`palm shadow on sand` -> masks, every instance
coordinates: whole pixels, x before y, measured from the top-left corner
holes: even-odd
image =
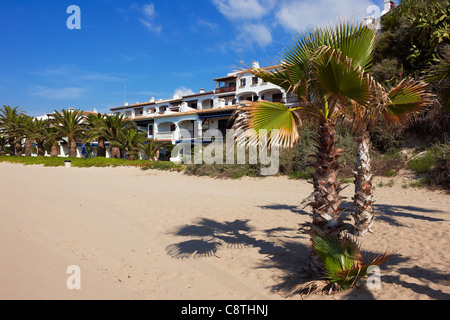
[[[176,259],[182,259],[212,257],[220,258],[220,250],[228,248],[245,250],[247,248],[257,248],[260,255],[264,256],[257,268],[281,270],[283,275],[277,279],[277,283],[269,288],[273,293],[281,293],[289,291],[294,286],[311,280],[308,270],[309,263],[310,245],[307,235],[298,234],[296,228],[276,227],[264,230],[257,230],[250,225],[250,220],[221,221],[205,218],[199,218],[191,224],[177,227],[168,233],[174,236],[186,238],[186,240],[170,245],[166,248],[167,254]],[[393,270],[401,274],[406,274],[410,277],[446,285],[450,284],[450,276],[439,270],[425,270],[416,266],[412,268],[406,267],[410,258],[396,254],[386,265],[382,267],[382,272],[389,271],[389,275],[381,277],[384,283],[399,285],[420,294],[424,294],[433,299],[450,299],[449,295],[437,290],[401,279],[399,275],[391,275]],[[395,226],[403,226],[394,217],[403,217],[417,219],[432,222],[439,222],[444,220],[431,217],[428,215],[439,211],[407,206],[398,206],[378,205],[377,208],[380,212],[377,218]],[[343,299],[362,299],[366,300],[375,299],[371,291],[363,285],[344,293]],[[293,206],[279,205],[259,206],[266,210],[287,210],[300,215],[308,215],[310,214]],[[374,257],[380,253],[365,252],[368,257]],[[419,211],[423,214],[415,214]]]

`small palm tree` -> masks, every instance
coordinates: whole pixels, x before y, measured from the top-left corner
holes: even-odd
[[[83,112],[79,110],[70,111],[63,109],[61,113],[55,110],[55,112],[53,115],[57,123],[55,127],[58,132],[59,132],[60,136],[68,138],[69,148],[69,157],[76,157],[77,155],[76,148],[78,139],[83,138],[85,131],[85,126],[83,123],[84,119]]]
[[[146,133],[141,131],[137,129],[132,129],[130,130],[122,131],[120,134],[118,139],[112,142],[113,147],[116,147],[123,151],[127,155],[129,160],[136,160],[142,147],[142,145],[146,140]]]
[[[156,141],[152,139],[148,139],[145,143],[143,143],[140,147],[141,152],[146,156],[148,160],[152,160],[157,157],[159,151],[163,149],[165,144],[165,143],[156,142]]]
[[[348,236],[341,239],[335,236],[314,234],[312,238],[313,246],[313,256],[318,259],[324,267],[322,270],[320,279],[312,281],[296,286],[286,294],[291,295],[297,293],[306,293],[306,296],[319,292],[333,293],[342,290],[350,289],[355,286],[358,280],[366,277],[371,272],[370,267],[375,266],[379,266],[391,258],[395,254],[387,252],[378,256],[371,260],[363,259],[359,244]]]

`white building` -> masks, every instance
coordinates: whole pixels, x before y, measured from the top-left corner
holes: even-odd
[[[207,92],[202,88],[197,94],[180,97],[175,96],[171,99],[156,101],[153,97],[148,102],[111,108],[111,112],[115,114],[123,114],[127,117],[133,119],[139,128],[147,133],[148,137],[158,141],[162,141],[176,144],[187,139],[181,135],[182,129],[187,130],[192,139],[203,137],[205,132],[210,129],[217,129],[225,135],[225,131],[233,126],[232,116],[237,106],[244,101],[256,101],[263,100],[288,104],[292,103],[290,96],[286,94],[285,90],[273,84],[264,81],[247,72],[243,71],[231,73],[225,76],[214,79],[215,83],[215,90]],[[254,61],[252,66],[259,68],[258,62]],[[264,69],[275,69],[275,65]]]

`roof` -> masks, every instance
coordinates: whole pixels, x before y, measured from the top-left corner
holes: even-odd
[[[210,113],[222,113],[220,112],[235,110],[237,106],[233,105],[234,106],[229,106],[224,108],[212,109],[206,109],[196,110],[184,112],[180,112],[168,114],[160,115],[147,116],[137,117],[133,118],[132,120],[136,121],[148,119],[152,119],[170,117],[174,117],[178,116],[195,114]]]
[[[184,99],[188,98],[197,97],[201,96],[206,95],[214,94],[215,92],[216,91],[212,91],[208,92],[200,93],[189,95],[183,96]]]
[[[213,79],[215,81],[223,81],[227,80],[236,79],[237,77],[237,75],[229,75],[227,76],[221,77]]]

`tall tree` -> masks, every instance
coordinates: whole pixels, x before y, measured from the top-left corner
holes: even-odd
[[[342,23],[335,27],[325,28],[317,28],[301,35],[283,54],[281,65],[274,70],[252,68],[247,71],[262,79],[280,86],[288,92],[297,96],[298,106],[292,107],[282,104],[263,101],[258,103],[249,103],[239,107],[237,112],[238,118],[234,127],[244,129],[243,138],[258,140],[254,133],[263,130],[280,130],[269,137],[270,141],[277,142],[285,147],[291,147],[300,137],[298,133],[304,121],[315,121],[319,135],[317,142],[317,151],[313,165],[315,169],[314,178],[314,191],[307,202],[313,208],[313,221],[309,226],[313,233],[337,235],[350,227],[343,221],[341,187],[338,176],[340,166],[338,160],[342,152],[336,148],[335,129],[336,121],[351,102],[366,106],[374,80],[367,72],[370,66],[375,40],[374,31],[361,24]]]
[[[120,149],[120,144],[114,142],[120,142],[121,137],[123,133],[131,129],[136,128],[135,124],[132,120],[128,119],[123,115],[106,115],[98,124],[98,126],[94,127],[89,134],[92,139],[103,139],[111,144],[111,154],[112,158],[121,158],[123,150]]]
[[[434,103],[434,96],[430,94],[426,83],[415,81],[412,79],[405,79],[395,87],[388,91],[384,90],[378,83],[378,88],[371,96],[370,103],[367,107],[362,107],[355,104],[348,117],[353,123],[358,148],[355,167],[355,193],[353,199],[355,226],[355,233],[360,236],[363,236],[369,232],[373,232],[373,225],[375,218],[375,212],[373,206],[373,196],[372,173],[370,151],[370,137],[369,130],[381,124],[384,126],[395,125],[399,126],[407,124],[407,116],[412,113],[427,107]]]
[[[46,142],[50,139],[50,133],[49,129],[50,127],[50,123],[48,120],[33,118],[29,118],[24,129],[26,138],[31,142],[35,142],[37,146],[37,156],[45,156],[45,150],[44,146]]]
[[[141,131],[137,129],[132,129],[128,130],[121,131],[117,140],[112,141],[112,146],[121,149],[127,155],[129,160],[136,160],[142,147],[142,144],[147,141],[146,133]]]
[[[4,105],[2,109],[0,109],[0,127],[3,131],[8,137],[10,146],[10,156],[22,156],[22,134],[21,130],[22,128],[22,124],[25,114],[19,107],[12,108]]]
[[[69,157],[77,157],[76,145],[77,147],[77,140],[84,137],[85,129],[83,112],[79,110],[65,110],[64,108],[60,114],[56,109],[53,115],[57,123],[55,127],[61,136],[67,138],[69,146]]]
[[[106,157],[106,152],[105,141],[107,140],[107,136],[104,135],[102,130],[101,130],[105,122],[105,116],[101,114],[88,114],[86,118],[87,129],[86,132],[86,141],[90,142],[97,141],[98,145],[97,146],[97,157]]]

